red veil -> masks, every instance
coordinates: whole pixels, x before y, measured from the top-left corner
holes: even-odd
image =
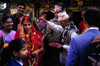
[[[37,48],[38,50],[40,46],[39,42],[40,42],[38,38],[38,34],[36,30],[33,25],[32,20],[31,22],[31,26],[32,24],[31,29],[34,35],[34,42],[35,46],[34,44],[34,50],[33,51],[37,50]],[[26,19],[31,19],[29,16],[23,16],[20,20],[19,24],[22,24],[22,22],[25,18],[26,17],[28,18]],[[15,35],[15,39],[19,39],[19,33],[18,28]],[[38,58],[39,60],[39,56],[37,56],[36,60],[37,58],[36,62],[37,60],[37,64],[34,66],[38,66],[39,62]],[[32,56],[29,54],[29,50],[28,52],[28,57],[29,55]],[[26,39],[26,34],[25,36],[25,41]],[[26,64],[25,66],[27,66]],[[28,21],[27,20],[27,22],[28,22]],[[24,32],[24,34],[25,34],[25,33]]]

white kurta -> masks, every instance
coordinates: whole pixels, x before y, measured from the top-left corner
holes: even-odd
[[[63,32],[64,30],[62,26],[58,25],[55,24],[49,21],[48,20],[47,24],[49,27],[55,31],[59,31]],[[67,50],[67,52],[70,47],[70,45],[63,45],[63,48]],[[71,37],[71,38],[76,36],[78,35],[74,32],[72,32]]]

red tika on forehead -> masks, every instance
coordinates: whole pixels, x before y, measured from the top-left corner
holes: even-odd
[[[28,22],[28,17],[25,17],[25,21]]]

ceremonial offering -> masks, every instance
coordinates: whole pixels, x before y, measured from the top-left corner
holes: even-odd
[[[55,43],[49,43],[50,46],[59,46]]]

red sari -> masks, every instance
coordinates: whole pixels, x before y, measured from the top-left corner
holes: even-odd
[[[31,22],[32,27],[31,28],[30,36],[31,38],[28,37],[25,35],[25,40],[26,40],[28,47],[27,47],[27,50],[28,50],[28,59],[27,60],[26,59],[24,59],[24,64],[25,64],[25,66],[29,66],[30,64],[32,64],[32,66],[38,66],[39,65],[39,55],[37,57],[34,58],[34,57],[31,56],[32,52],[36,50],[39,49],[40,46],[40,40],[41,40],[41,38],[40,39],[38,34],[35,28],[34,28],[33,23]],[[25,17],[27,17],[27,19],[32,19],[29,16],[23,16],[20,21],[19,24],[22,24],[23,19],[25,19]],[[21,39],[19,38],[19,32],[17,28],[17,30],[15,35],[15,39]],[[29,46],[31,46],[30,48]],[[29,60],[31,60],[29,61]],[[28,22],[28,21],[27,21]],[[25,33],[24,33],[25,34]],[[31,62],[30,62],[31,61]],[[34,62],[34,63],[33,63]]]

